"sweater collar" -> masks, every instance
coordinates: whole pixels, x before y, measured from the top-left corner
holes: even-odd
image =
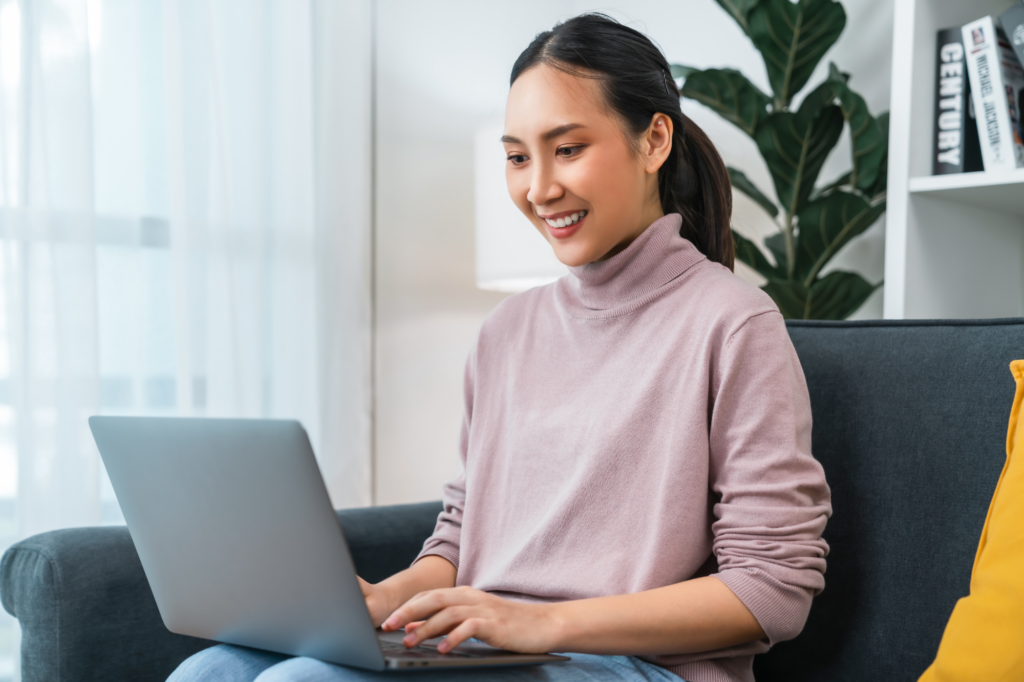
[[[672,281],[692,266],[705,258],[689,241],[679,235],[682,217],[676,212],[657,219],[623,251],[604,261],[570,267],[570,276],[565,278],[571,292],[582,306],[592,311],[609,310],[647,296]]]

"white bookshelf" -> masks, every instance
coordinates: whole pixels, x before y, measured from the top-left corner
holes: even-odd
[[[936,39],[938,29],[961,25],[988,14],[998,15],[1010,5],[1010,0],[895,0],[884,300],[884,316],[889,319],[1010,317],[1024,315],[1024,169],[1002,173],[985,172],[939,176],[931,176]]]

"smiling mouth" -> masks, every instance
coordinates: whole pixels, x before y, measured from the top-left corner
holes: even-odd
[[[549,226],[553,228],[562,228],[570,226],[576,223],[587,215],[588,211],[582,210],[584,211],[575,212],[570,215],[554,220],[548,219],[544,219]]]

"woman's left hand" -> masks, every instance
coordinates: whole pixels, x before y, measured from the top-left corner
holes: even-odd
[[[405,627],[407,633],[403,640],[406,646],[415,646],[430,638],[447,635],[446,639],[438,645],[438,651],[445,654],[469,638],[476,638],[492,646],[521,653],[547,653],[555,647],[558,625],[551,605],[510,601],[473,588],[463,586],[428,591],[418,594],[389,616],[382,626],[383,631],[394,631]]]

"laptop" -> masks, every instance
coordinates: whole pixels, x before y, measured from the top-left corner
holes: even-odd
[[[88,421],[164,622],[170,632],[373,670],[536,664],[569,659],[563,656],[518,654],[470,641],[443,655],[435,649],[438,638],[408,650],[401,642],[402,633],[384,633],[373,628],[341,526],[332,507],[305,430],[298,421],[179,418],[93,417]]]

